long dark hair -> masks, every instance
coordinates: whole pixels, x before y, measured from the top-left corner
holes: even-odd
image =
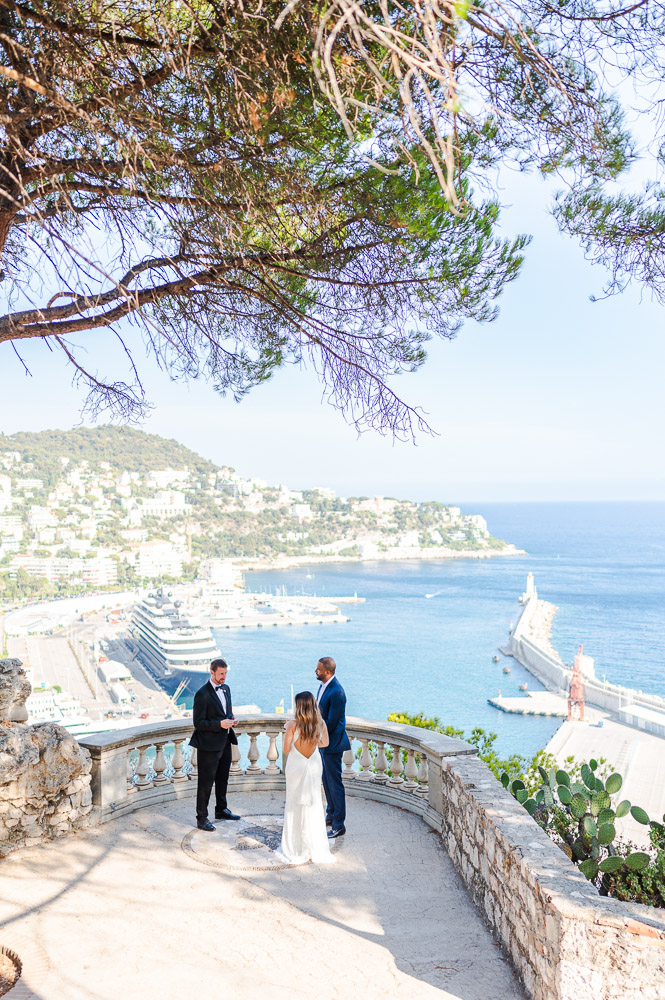
[[[314,742],[318,739],[321,729],[322,719],[312,692],[306,691],[296,694],[294,699],[296,728],[303,742],[309,743]]]

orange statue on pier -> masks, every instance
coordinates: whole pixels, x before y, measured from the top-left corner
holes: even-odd
[[[575,658],[569,690],[567,720],[571,721],[573,717],[573,707],[577,706],[580,721],[584,721],[584,686],[582,674],[581,663],[583,649],[583,645],[580,644]]]

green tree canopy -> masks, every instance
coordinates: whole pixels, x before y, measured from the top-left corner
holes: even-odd
[[[500,209],[488,183],[501,161],[566,173],[578,192],[616,178],[633,153],[617,102],[600,84],[598,54],[608,33],[626,48],[631,13],[597,24],[592,0],[513,3],[423,0],[183,0],[175,5],[153,0],[0,0],[0,258],[8,308],[0,320],[0,343],[40,337],[65,354],[90,391],[90,404],[130,413],[144,404],[139,371],[123,382],[97,370],[75,346],[77,336],[105,328],[121,338],[128,322],[139,326],[151,354],[175,377],[208,376],[218,390],[240,396],[283,364],[308,356],[317,367],[332,402],[359,424],[407,435],[422,418],[394,393],[391,376],[422,365],[429,336],[452,337],[465,319],[492,320],[497,296],[518,272],[527,238],[503,239],[496,234]]]

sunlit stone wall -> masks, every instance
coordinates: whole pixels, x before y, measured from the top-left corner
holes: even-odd
[[[497,938],[505,947],[533,1000],[663,1000],[665,996],[665,912],[649,907],[600,897],[596,890],[498,782],[479,758],[459,757],[441,761],[441,831],[449,854]]]

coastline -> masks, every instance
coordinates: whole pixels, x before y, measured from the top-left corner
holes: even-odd
[[[438,547],[417,549],[413,548],[396,548],[383,552],[376,552],[369,556],[343,556],[339,554],[317,554],[297,556],[273,556],[247,560],[232,559],[233,565],[244,572],[268,570],[284,570],[313,565],[352,564],[382,562],[446,561],[452,559],[483,559],[497,557],[528,555],[525,550],[518,549],[510,543],[499,549],[486,549],[460,550]]]

